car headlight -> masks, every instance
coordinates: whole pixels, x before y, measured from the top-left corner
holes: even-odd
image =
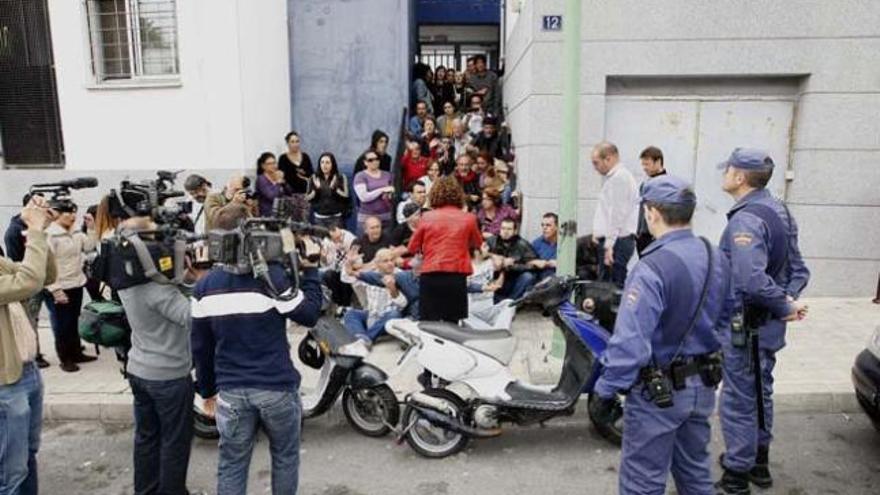
[[[880,325],[875,330],[873,334],[870,338],[867,345],[867,349],[880,361]]]

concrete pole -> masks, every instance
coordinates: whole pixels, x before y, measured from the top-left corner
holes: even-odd
[[[566,0],[563,21],[562,106],[562,132],[560,178],[560,201],[559,214],[560,228],[557,252],[558,262],[557,273],[561,275],[575,275],[575,263],[577,228],[577,191],[579,160],[579,102],[581,54],[581,0]]]

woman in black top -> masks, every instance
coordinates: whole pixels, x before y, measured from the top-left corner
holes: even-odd
[[[289,149],[278,157],[278,167],[283,173],[292,195],[293,207],[292,220],[304,222],[309,220],[309,204],[306,196],[310,188],[310,181],[314,171],[309,155],[301,150],[301,138],[296,132],[292,131],[284,137]]]
[[[340,173],[335,156],[331,153],[325,152],[319,158],[319,170],[313,175],[311,191],[307,196],[312,204],[316,224],[328,227],[341,224],[349,209],[350,203],[350,192],[346,176]]]
[[[392,159],[391,155],[387,153],[387,149],[389,141],[388,135],[382,131],[377,129],[373,132],[370,147],[367,151],[375,152],[378,156],[380,161],[379,169],[387,172],[391,172]],[[363,171],[366,167],[363,159],[366,154],[362,154],[356,161],[353,174]]]

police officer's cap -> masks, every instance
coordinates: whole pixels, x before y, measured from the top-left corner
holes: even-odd
[[[694,205],[696,202],[696,197],[689,183],[678,177],[668,174],[655,177],[648,180],[645,184],[643,190],[642,201],[651,203],[677,205]]]
[[[774,169],[774,162],[766,151],[758,149],[748,148],[736,148],[726,160],[718,165],[718,169],[725,169],[729,167],[734,167],[743,170],[766,171]]]

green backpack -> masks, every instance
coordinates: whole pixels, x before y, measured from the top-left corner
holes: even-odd
[[[130,346],[131,329],[129,325],[122,305],[116,301],[107,300],[103,301],[92,301],[85,305],[82,310],[78,325],[80,337],[86,342],[100,346],[115,348],[121,347],[126,348]]]

